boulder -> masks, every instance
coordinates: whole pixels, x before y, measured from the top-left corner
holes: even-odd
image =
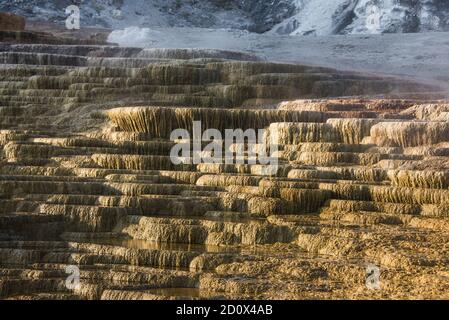
[[[24,18],[20,16],[10,13],[0,12],[0,30],[17,31],[22,31],[25,29],[25,25],[26,23]]]

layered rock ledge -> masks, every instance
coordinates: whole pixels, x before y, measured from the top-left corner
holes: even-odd
[[[248,54],[208,50],[139,49],[85,44],[68,45],[66,41],[41,40],[43,44],[29,44],[40,37],[14,36],[14,43],[0,42],[0,299],[201,299],[222,298],[255,299],[368,299],[449,298],[449,189],[449,143],[448,106],[438,89],[390,77],[377,77],[309,66],[270,63]],[[269,176],[263,175],[263,166],[202,163],[174,165],[169,157],[174,142],[169,140],[171,130],[181,128],[192,131],[192,121],[202,121],[206,127],[218,129],[267,129],[267,138],[278,145],[278,169]],[[380,290],[367,289],[367,265],[376,265],[380,271]],[[80,285],[74,289],[66,287],[67,265],[80,269]]]

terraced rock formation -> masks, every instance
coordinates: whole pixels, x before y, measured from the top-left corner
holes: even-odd
[[[315,67],[269,63],[247,54],[209,50],[147,50],[110,46],[50,44],[0,43],[0,299],[167,299],[190,298],[296,299],[449,298],[449,242],[448,105],[441,101],[420,101],[424,97],[440,97],[436,89],[390,77],[382,78]],[[267,129],[267,139],[278,147],[279,168],[270,176],[263,175],[263,165],[172,164],[170,132],[180,127],[191,131],[193,120],[200,120],[208,129]],[[380,269],[380,290],[368,290],[366,269],[371,263]],[[80,284],[74,287],[66,287],[67,266],[80,268]],[[376,99],[347,96],[377,96],[385,97]]]

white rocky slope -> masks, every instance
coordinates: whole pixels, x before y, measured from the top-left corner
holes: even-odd
[[[449,1],[432,0],[318,0],[294,0],[297,8],[297,13],[274,27],[271,32],[280,34],[303,35],[358,34],[368,34],[437,31],[448,30],[449,10]]]
[[[277,34],[308,35],[397,33],[402,32],[449,31],[449,0],[443,0],[88,0],[8,0],[0,2],[0,11],[9,11],[23,15],[32,20],[42,20],[63,23],[66,17],[64,9],[72,3],[78,4],[81,10],[82,25],[109,27],[107,28],[118,29],[132,26],[141,27],[174,27],[228,28],[246,30],[259,33],[267,32]]]

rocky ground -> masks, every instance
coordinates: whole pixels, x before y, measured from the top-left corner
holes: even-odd
[[[436,87],[391,76],[376,76],[308,65],[269,63],[251,54],[217,50],[143,49],[101,45],[23,32],[2,34],[0,58],[0,299],[177,299],[181,298],[296,299],[440,299],[449,298],[449,244],[448,105],[443,99],[447,93]],[[263,165],[241,165],[193,164],[190,159],[177,166],[170,159],[170,132],[178,127],[191,131],[194,119],[219,130],[238,128],[267,129],[269,142],[279,146],[277,171],[266,177]],[[67,267],[80,269],[80,284],[73,288],[66,285]]]
[[[445,0],[384,0],[380,1],[364,0],[206,0],[98,0],[91,1],[71,0],[8,0],[0,3],[0,11],[12,12],[25,17],[31,21],[47,21],[63,25],[67,17],[65,10],[67,6],[75,4],[80,8],[82,25],[116,29],[132,26],[139,27],[193,27],[219,29],[228,28],[260,33],[303,35],[361,34],[404,33],[415,33],[433,31],[449,31],[449,3]]]

